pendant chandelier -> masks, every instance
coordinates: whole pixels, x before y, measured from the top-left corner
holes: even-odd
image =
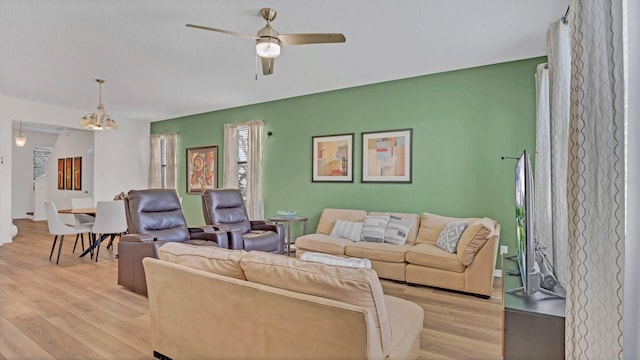
[[[20,121],[20,126],[19,133],[15,135],[15,140],[16,146],[21,147],[22,147],[25,145],[26,141],[26,136],[23,134],[22,129],[22,121]]]
[[[101,92],[102,84],[106,81],[101,79],[96,79],[96,81],[99,85],[99,103],[96,112],[88,113],[81,119],[80,124],[81,127],[90,129],[95,130],[101,130],[105,129],[112,130],[117,130],[117,125],[114,119],[109,115],[105,113],[104,107],[101,100]]]

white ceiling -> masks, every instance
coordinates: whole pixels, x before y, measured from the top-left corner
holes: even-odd
[[[0,0],[0,94],[11,98],[78,109],[78,119],[86,112],[96,110],[99,91],[94,78],[106,79],[103,89],[103,102],[108,113],[118,120],[144,120],[153,121],[319,92],[545,55],[546,31],[550,23],[559,19],[565,12],[569,0],[326,0],[270,1],[208,0],[81,0]],[[185,27],[186,22],[252,34],[265,25],[258,13],[261,7],[274,7],[279,14],[272,24],[280,33],[343,32],[348,40],[345,44],[308,45],[287,47],[276,60],[274,76],[263,76],[259,67],[257,81],[255,49],[251,40]]]

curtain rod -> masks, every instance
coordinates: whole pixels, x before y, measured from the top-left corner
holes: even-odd
[[[567,23],[568,25],[568,15],[570,7],[571,6],[568,6],[566,12],[565,10],[565,14],[561,17],[561,22],[566,25]]]

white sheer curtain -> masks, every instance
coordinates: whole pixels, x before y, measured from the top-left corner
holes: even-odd
[[[248,156],[247,163],[248,167],[247,176],[248,183],[247,188],[247,211],[250,219],[264,219],[264,206],[262,194],[262,169],[263,157],[262,150],[263,128],[264,124],[262,120],[252,120],[247,123],[248,127]]]
[[[571,70],[571,44],[570,27],[568,23],[559,21],[551,24],[547,34],[548,54],[550,112],[549,116],[550,162],[551,179],[549,188],[551,199],[551,235],[553,236],[552,245],[547,255],[551,257],[557,278],[562,284],[566,284],[567,278],[568,220],[567,187],[568,175],[568,155],[569,133]]]
[[[228,188],[239,188],[238,177],[238,134],[237,136],[238,127],[242,124],[234,123],[224,124],[224,153],[223,176],[223,187]]]
[[[150,139],[150,151],[149,174],[149,188],[160,188],[162,183],[161,160],[161,134],[151,134]]]
[[[177,189],[177,157],[176,159],[177,151],[177,134],[173,133],[165,134],[166,148],[165,188],[173,189]]]
[[[569,215],[567,303],[565,328],[566,334],[565,354],[567,359],[623,359],[623,299],[625,244],[625,153],[624,84],[621,0],[572,0],[570,4],[572,33],[572,60],[568,194]]]
[[[552,255],[552,237],[551,168],[550,120],[549,85],[549,72],[547,63],[537,65],[536,76],[535,75],[536,84],[536,144],[534,193],[535,193],[534,211],[536,236],[540,246],[545,248],[545,253],[548,257]]]

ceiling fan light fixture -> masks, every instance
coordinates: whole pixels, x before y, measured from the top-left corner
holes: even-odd
[[[99,85],[99,103],[96,112],[90,113],[85,114],[80,121],[80,127],[95,130],[102,130],[104,129],[113,130],[117,129],[117,125],[114,119],[105,113],[104,107],[101,100],[101,86],[105,81],[101,79],[96,79]]]
[[[281,49],[280,41],[276,38],[266,37],[268,38],[264,38],[257,40],[256,47],[256,51],[257,55],[263,58],[275,58],[280,55]]]
[[[20,121],[20,127],[19,132],[20,133],[16,134],[15,139],[16,146],[20,147],[24,147],[24,146],[26,143],[26,137],[22,132],[22,121]]]

